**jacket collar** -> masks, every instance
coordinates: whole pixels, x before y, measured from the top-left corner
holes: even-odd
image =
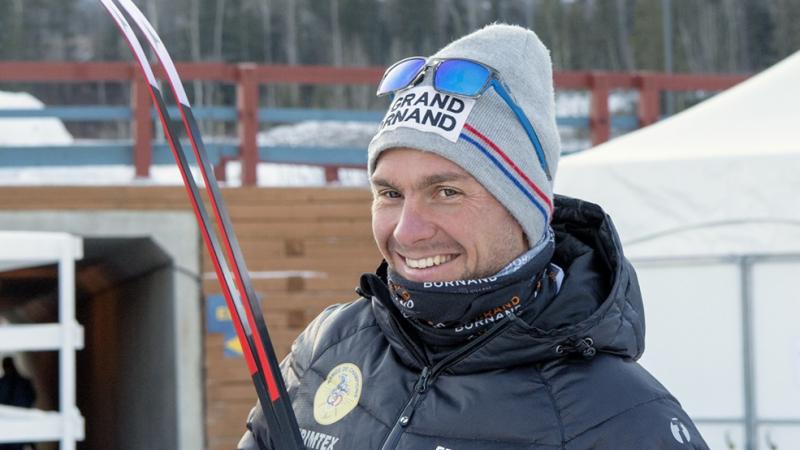
[[[523,312],[513,320],[497,323],[505,329],[488,339],[467,356],[454,363],[448,370],[458,373],[468,373],[547,361],[575,353],[589,359],[598,351],[637,360],[644,350],[644,319],[641,295],[633,268],[624,257],[617,233],[610,219],[598,205],[562,196],[556,196],[554,217],[552,226],[556,233],[556,249],[552,261],[564,269],[565,277],[559,293],[551,298],[540,298],[534,315]],[[361,294],[372,298],[372,308],[378,323],[398,356],[409,366],[419,368],[427,364],[421,346],[391,301],[385,283],[386,265],[384,261],[375,273],[362,275]]]

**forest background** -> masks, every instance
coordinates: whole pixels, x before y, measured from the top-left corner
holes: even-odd
[[[756,73],[800,49],[800,0],[332,0],[136,0],[154,24],[176,61],[210,61],[347,66],[387,65],[406,56],[431,54],[449,41],[487,23],[498,21],[518,24],[534,29],[551,51],[556,70],[665,71],[665,35],[671,36],[672,70],[679,73]],[[0,0],[0,61],[106,61],[131,60],[128,48],[96,0]],[[374,87],[315,87],[281,86],[262,88],[263,106],[381,109],[383,102],[374,98]],[[129,88],[111,83],[29,85],[22,82],[0,84],[0,90],[28,90],[48,104],[127,104]],[[195,104],[233,104],[234,87],[196,81],[188,88]],[[671,11],[671,34],[664,34],[664,8]]]

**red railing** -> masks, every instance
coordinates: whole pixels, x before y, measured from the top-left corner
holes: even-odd
[[[183,80],[200,80],[226,82],[237,85],[238,132],[243,185],[256,185],[256,168],[258,161],[257,135],[259,127],[259,86],[272,83],[330,85],[376,85],[383,73],[384,67],[352,67],[302,66],[208,63],[178,63],[177,68]],[[611,89],[626,89],[639,91],[638,117],[640,126],[646,126],[658,120],[661,108],[660,93],[664,91],[724,90],[746,79],[746,75],[671,75],[648,72],[620,73],[590,71],[592,72],[556,72],[554,76],[556,88],[591,91],[589,122],[591,141],[595,145],[609,140],[611,130],[608,97]],[[151,104],[144,79],[134,64],[126,62],[96,62],[84,63],[62,62],[0,62],[0,81],[29,82],[61,82],[126,81],[131,83],[132,94],[134,159],[137,176],[147,177],[151,163],[153,133],[151,115]],[[162,72],[155,67],[157,75]]]

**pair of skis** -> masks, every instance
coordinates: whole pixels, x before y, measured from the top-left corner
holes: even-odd
[[[131,0],[100,0],[118,26],[144,74],[169,145],[178,165],[205,243],[210,255],[238,336],[269,429],[271,442],[276,450],[300,450],[305,448],[268,333],[238,242],[235,236],[197,125],[187,97],[173,62],[158,35],[145,16]],[[177,101],[183,124],[205,185],[221,236],[222,247],[203,203],[188,162],[169,115],[163,94],[139,40],[119,7],[131,18],[154,51],[165,72],[174,97]],[[223,249],[231,263],[231,268],[223,254]]]

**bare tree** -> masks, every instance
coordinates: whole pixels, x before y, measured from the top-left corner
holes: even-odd
[[[631,44],[630,13],[627,4],[627,0],[616,0],[616,11],[617,39],[620,59],[623,70],[634,70],[636,67],[633,51]]]
[[[463,21],[461,15],[458,10],[455,6],[451,4],[449,8],[450,17],[451,21],[454,25],[454,34],[459,37],[465,33],[465,28],[463,25]]]
[[[214,59],[221,61],[223,60],[222,51],[222,45],[224,30],[224,20],[226,8],[226,0],[216,0],[213,33],[213,53]]]
[[[469,31],[475,30],[478,26],[479,19],[478,16],[478,11],[479,7],[478,2],[482,2],[482,0],[468,0],[464,2],[467,9],[467,26]]]
[[[287,63],[291,65],[295,65],[299,63],[299,53],[297,29],[297,2],[294,0],[284,0],[285,9],[284,14],[285,28],[285,46]],[[300,94],[299,90],[299,86],[293,85],[288,88],[292,105],[299,103]]]
[[[157,0],[147,0],[146,6],[147,16],[149,20],[155,29],[159,31],[159,15],[157,5]]]
[[[342,33],[339,14],[339,0],[330,0],[331,13],[330,16],[331,34],[332,54],[332,61],[334,66],[339,67],[343,66],[343,44]],[[334,104],[341,108],[344,104],[344,87],[340,85],[336,85],[333,89]]]
[[[287,63],[291,65],[296,65],[299,61],[299,57],[297,29],[297,4],[295,0],[284,0],[285,9],[284,14],[285,30],[285,47]]]
[[[523,0],[523,9],[525,17],[525,23],[527,27],[535,29],[536,5],[536,0]]]
[[[451,0],[441,0],[436,2],[435,1],[436,29],[435,28],[437,42],[446,42],[449,38],[447,30],[448,30],[450,21],[449,11],[452,7]]]
[[[9,21],[9,23],[11,30],[6,31],[11,37],[9,44],[10,49],[6,56],[19,57],[19,48],[24,41],[24,24],[25,4],[24,0],[14,0],[13,4],[12,15],[17,19]]]
[[[331,0],[331,12],[330,17],[331,33],[332,55],[333,66],[342,66],[343,60],[343,53],[342,32],[340,24],[339,11],[339,0]]]
[[[190,56],[191,60],[196,62],[202,59],[201,53],[200,30],[200,9],[199,0],[189,0],[189,36],[190,40],[189,44],[190,48]]]
[[[727,32],[725,34],[725,62],[726,70],[735,71],[739,65],[740,34],[743,34],[740,26],[742,18],[738,12],[737,0],[725,0],[720,4],[723,11],[722,15],[725,19]]]
[[[200,17],[200,0],[189,0],[189,34],[190,40],[189,44],[190,50],[190,57],[193,62],[198,62],[202,60],[201,50]],[[204,86],[202,80],[194,80],[193,83],[194,98],[193,103],[199,106],[206,103],[204,95]],[[205,128],[204,123],[201,123]]]
[[[272,24],[271,26],[272,17],[271,0],[255,0],[260,7],[264,44],[264,53],[263,57],[265,62],[269,63],[273,61],[272,52]]]

